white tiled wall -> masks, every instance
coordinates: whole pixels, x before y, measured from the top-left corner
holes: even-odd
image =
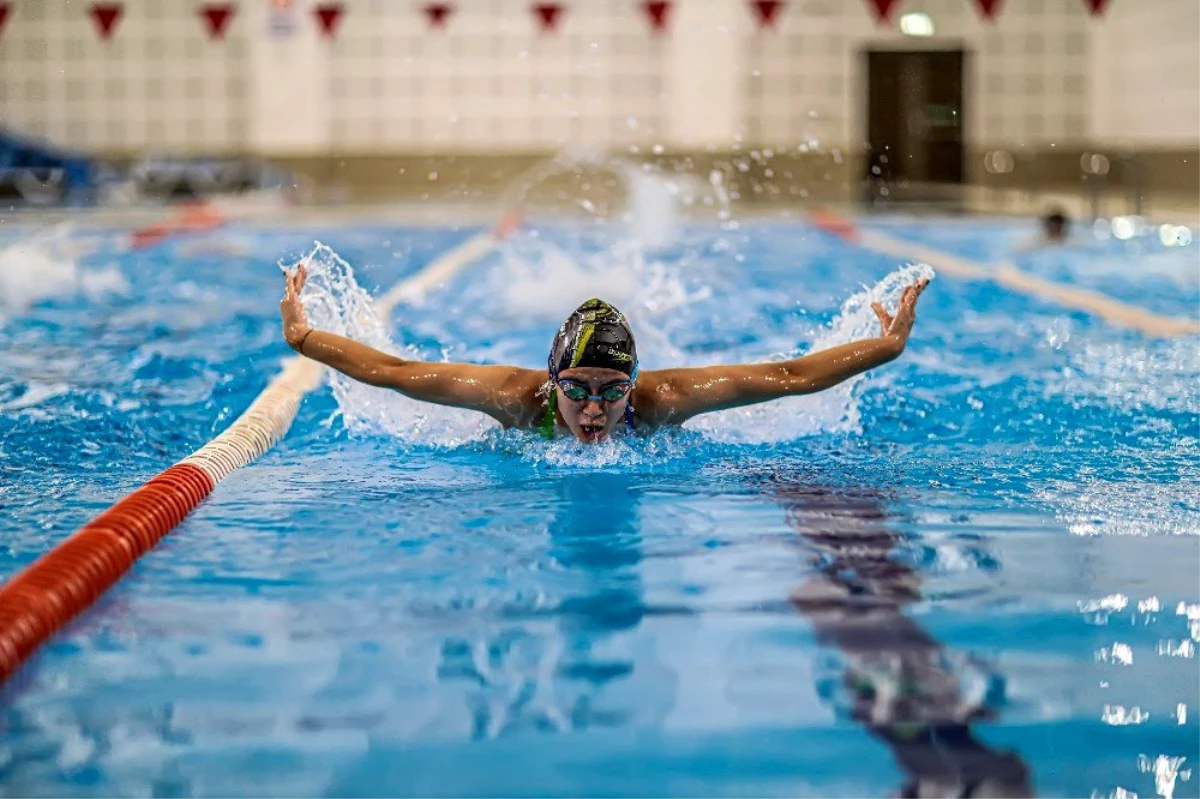
[[[796,0],[781,13],[774,29],[747,35],[746,130],[749,140],[775,144],[795,144],[810,139],[843,146],[860,142],[865,128],[865,67],[862,54],[869,49],[963,49],[970,53],[964,85],[968,141],[982,148],[993,144],[1038,146],[1079,140],[1088,134],[1090,44],[1091,22],[1081,0],[1006,0],[994,22],[983,22],[972,0],[904,0],[893,12],[891,25],[877,25],[866,3],[840,0]],[[915,39],[900,35],[897,23],[901,13],[922,12],[933,18],[935,37]]]
[[[666,37],[652,33],[638,0],[568,0],[557,33],[540,34],[527,0],[460,0],[444,31],[430,31],[418,0],[344,0],[346,12],[334,42],[319,37],[311,13],[316,0],[293,0],[302,30],[288,40],[270,38],[265,21],[270,0],[232,0],[237,10],[223,41],[209,41],[199,17],[200,0],[129,0],[112,41],[98,39],[83,0],[17,0],[0,39],[0,124],[86,149],[133,153],[153,149],[295,153],[542,151],[571,142],[615,147],[728,147],[734,144],[857,146],[864,136],[863,51],[872,47],[963,47],[971,53],[966,81],[967,141],[975,147],[1066,144],[1113,136],[1141,143],[1194,141],[1200,133],[1200,0],[1114,0],[1103,20],[1089,18],[1082,0],[1005,0],[995,23],[981,22],[973,0],[901,0],[893,15],[920,10],[933,16],[938,36],[916,41],[875,23],[865,0],[790,0],[773,30],[759,31],[747,0],[677,0]]]
[[[1094,64],[1095,83],[1093,108],[1094,134],[1100,140],[1121,144],[1195,147],[1200,136],[1200,0],[1136,0],[1136,2],[1112,2],[1106,23],[1097,27]]]
[[[413,5],[395,0],[360,0],[346,18],[333,50],[330,89],[333,143],[342,150],[384,152],[395,149],[544,151],[567,143],[590,143],[620,146],[661,137],[664,41],[653,35],[635,2],[598,0],[568,4],[554,33],[540,33],[526,0],[478,0],[461,4],[442,31],[430,31],[426,19]]]
[[[86,3],[63,0],[19,0],[15,2],[0,40],[0,125],[81,148],[117,151],[150,149],[215,150],[238,149],[244,140],[246,85],[246,28],[231,24],[224,41],[209,41],[198,15],[199,4],[190,0],[130,0],[109,41],[98,38]]]

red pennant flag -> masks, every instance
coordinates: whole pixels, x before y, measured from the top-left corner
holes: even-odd
[[[94,3],[90,8],[90,13],[102,39],[109,40],[113,34],[123,10],[120,3]]]
[[[336,33],[336,29],[344,10],[342,3],[325,3],[315,7],[314,12],[319,22],[322,34],[328,38],[333,38]]]
[[[976,0],[976,4],[984,20],[990,22],[994,21],[996,13],[998,12],[1003,0]]]
[[[1102,16],[1109,0],[1085,0],[1086,5],[1088,6],[1089,12],[1092,16],[1097,17]]]
[[[869,0],[875,11],[877,24],[881,24],[890,22],[891,13],[899,0]]]
[[[765,28],[770,28],[774,26],[777,17],[784,4],[782,0],[752,0],[752,5],[759,22],[760,27]]]
[[[0,3],[0,35],[2,35],[7,19],[11,10],[11,7],[9,3],[5,2],[6,3]]]
[[[533,5],[532,9],[538,18],[541,31],[545,33],[551,33],[555,31],[559,22],[563,8],[562,4],[554,3],[538,3]]]
[[[661,33],[665,32],[667,27],[668,17],[672,7],[672,3],[665,0],[660,0],[656,1],[644,2],[642,6],[650,22],[653,33]]]
[[[444,28],[447,20],[454,9],[451,5],[444,3],[432,3],[425,6],[423,10],[428,19],[431,28]]]
[[[218,40],[223,39],[228,24],[234,13],[234,9],[231,3],[209,3],[200,8],[200,14],[205,20],[210,38]]]

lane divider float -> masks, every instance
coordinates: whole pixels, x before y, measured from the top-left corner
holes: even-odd
[[[321,385],[325,366],[300,356],[288,358],[285,365],[241,416],[213,440],[139,487],[0,586],[0,683],[12,676],[47,639],[91,605],[140,558],[176,526],[228,475],[262,455],[284,436],[294,420],[304,396]],[[520,213],[508,212],[493,230],[475,235],[428,265],[424,270],[394,287],[375,304],[385,317],[400,302],[437,286],[492,250],[522,224]]]
[[[212,206],[203,203],[184,207],[167,219],[156,223],[132,230],[130,244],[133,249],[144,249],[160,242],[173,235],[209,231],[224,225],[227,221],[225,215]]]
[[[1111,324],[1138,330],[1146,335],[1163,338],[1186,336],[1200,333],[1200,321],[1166,316],[1112,298],[1099,292],[1055,282],[1025,272],[1010,262],[1002,262],[992,267],[918,244],[900,240],[879,232],[859,229],[852,222],[827,211],[813,211],[809,218],[816,227],[867,249],[908,261],[925,263],[951,275],[965,279],[990,281],[1016,292],[1092,314]]]

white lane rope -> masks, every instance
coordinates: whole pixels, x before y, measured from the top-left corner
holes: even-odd
[[[858,231],[856,241],[863,247],[898,258],[926,263],[948,274],[967,279],[990,281],[1020,293],[1057,303],[1065,307],[1088,312],[1112,324],[1135,329],[1154,337],[1180,337],[1200,333],[1200,321],[1160,315],[1140,307],[1119,301],[1098,292],[1054,282],[1022,271],[1010,262],[1002,262],[993,268],[921,245],[895,239],[878,231]]]

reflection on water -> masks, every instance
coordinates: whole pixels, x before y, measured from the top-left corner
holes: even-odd
[[[631,652],[623,634],[638,628],[645,606],[638,569],[641,559],[636,479],[622,472],[567,475],[556,483],[558,492],[547,526],[548,542],[547,590],[554,592],[545,613],[529,613],[528,607],[501,613],[501,620],[490,624],[483,641],[446,640],[437,674],[441,680],[466,680],[478,686],[468,696],[474,720],[473,738],[492,739],[530,729],[559,732],[641,725],[656,726],[665,711],[657,701],[635,701],[630,690],[612,690],[616,685],[633,681],[636,658],[645,677],[654,674],[660,699],[668,700],[672,692],[663,690],[661,670],[653,668],[652,653]]]
[[[904,610],[922,599],[922,576],[904,562],[905,540],[893,530],[892,502],[879,491],[832,489],[796,479],[773,476],[757,482],[764,496],[781,507],[809,562],[806,578],[789,592],[790,605],[800,611],[837,665],[823,677],[818,669],[818,694],[843,717],[855,721],[886,746],[905,778],[899,796],[1032,796],[1029,768],[1016,753],[994,749],[978,738],[973,725],[993,717],[1004,692],[1003,680],[984,663],[948,649]],[[648,651],[636,649],[639,629],[657,609],[646,597],[642,579],[643,520],[639,518],[639,476],[585,472],[558,478],[553,508],[547,509],[548,591],[554,592],[541,612],[503,613],[474,641],[456,638],[444,642],[438,679],[468,683],[475,740],[503,739],[528,731],[567,733],[620,728],[660,730],[675,701],[676,680]],[[797,665],[812,653],[796,650]]]
[[[840,686],[825,686],[824,695],[888,746],[908,780],[899,794],[906,797],[961,796],[1032,796],[1029,769],[1015,753],[992,750],[973,735],[972,724],[995,714],[990,702],[1003,687],[998,677],[973,674],[981,665],[954,656],[903,610],[922,598],[920,576],[898,558],[905,542],[889,528],[886,498],[870,491],[835,489],[774,477],[764,487],[784,508],[789,526],[796,531],[815,568],[815,574],[792,591],[791,602],[812,623],[820,642],[835,649],[841,661]]]

